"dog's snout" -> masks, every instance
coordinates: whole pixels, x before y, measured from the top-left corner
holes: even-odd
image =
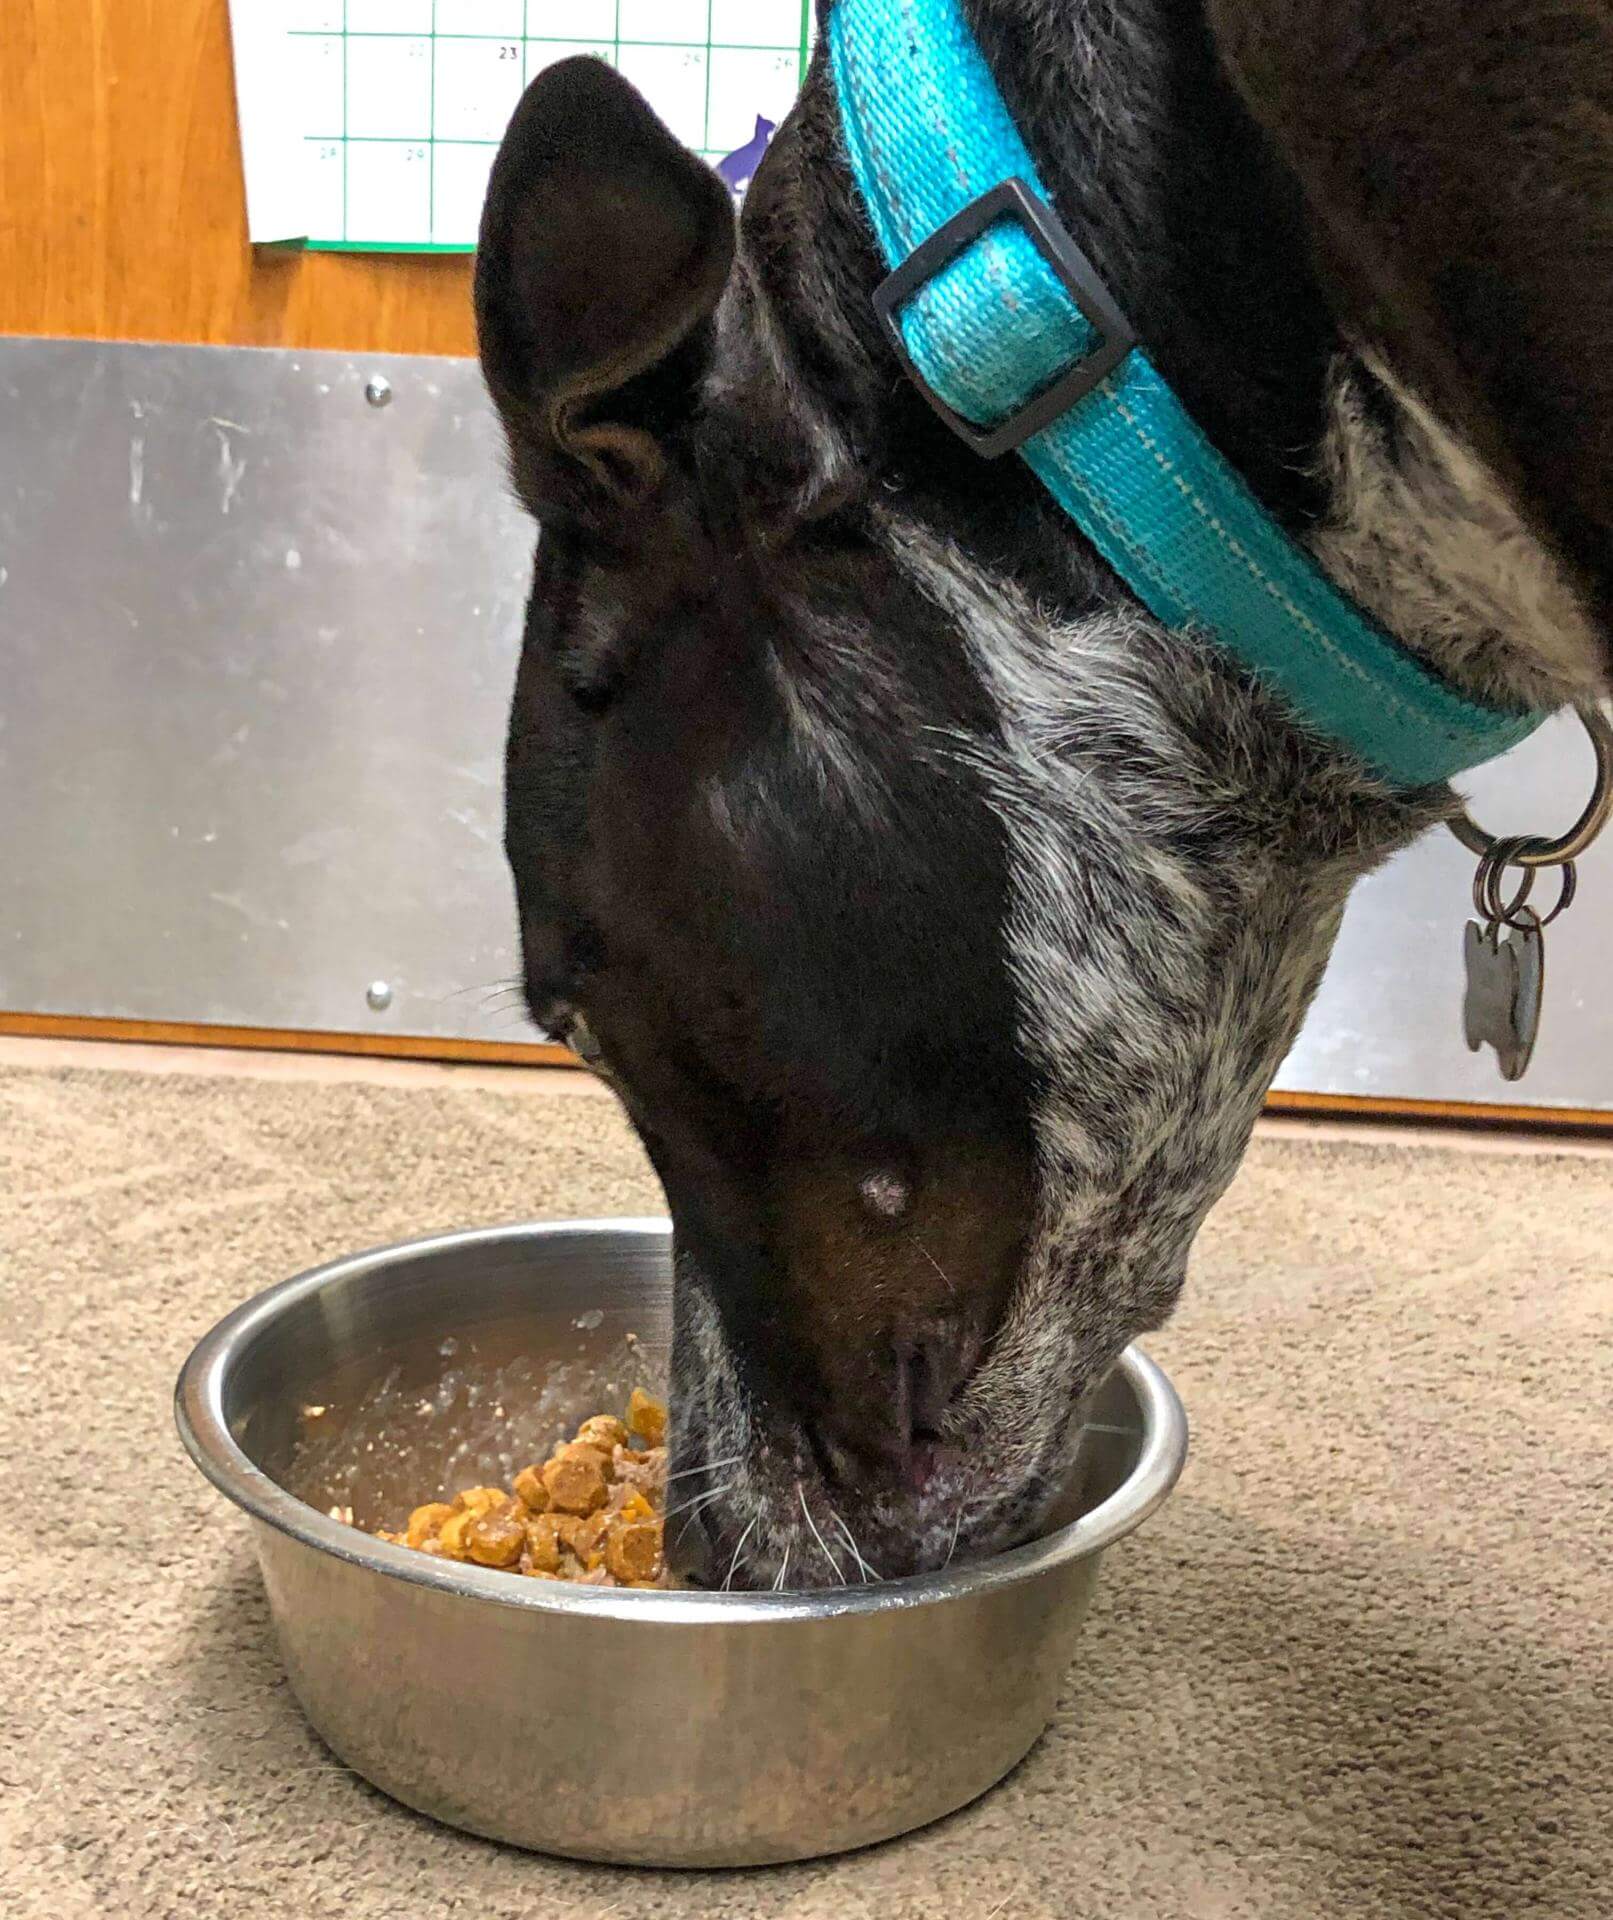
[[[828,1479],[845,1484],[871,1476],[922,1493],[946,1455],[950,1409],[979,1361],[983,1345],[977,1328],[959,1323],[895,1337],[868,1359],[861,1393],[836,1393],[810,1424],[819,1461]]]
[[[974,1364],[978,1354],[978,1340],[972,1327],[962,1326],[936,1330],[925,1337],[898,1342],[895,1354],[897,1423],[909,1443],[940,1436],[951,1401]]]
[[[932,1480],[944,1454],[947,1417],[953,1401],[979,1359],[979,1340],[972,1328],[964,1327],[938,1332],[925,1339],[903,1343],[897,1353],[897,1428],[901,1437],[903,1478],[914,1493],[922,1493]]]

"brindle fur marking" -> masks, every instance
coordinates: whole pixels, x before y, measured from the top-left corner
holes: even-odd
[[[840,155],[835,107],[821,62],[749,191],[736,255],[727,204],[606,68],[571,62],[534,83],[497,162],[477,269],[482,350],[522,496],[543,523],[509,742],[508,829],[533,1010],[555,1024],[582,1013],[665,1182],[678,1233],[674,1361],[678,1471],[740,1456],[690,1530],[737,1585],[905,1572],[1020,1538],[1050,1513],[1079,1433],[1082,1400],[1130,1337],[1169,1314],[1198,1224],[1235,1169],[1266,1086],[1305,1012],[1353,881],[1450,808],[1445,790],[1396,797],[1301,727],[1224,656],[1149,620],[1018,462],[981,468],[903,383],[873,325],[868,296],[881,271]],[[1360,205],[1344,190],[1323,222],[1330,95],[1252,28],[1257,15],[1314,40],[1335,1],[1250,7],[1233,54],[1264,129],[1228,81],[1205,17],[1179,0],[968,0],[980,37],[1064,213],[1182,396],[1271,510],[1418,647],[1479,693],[1591,693],[1600,682],[1595,571],[1578,536],[1607,499],[1605,353],[1574,392],[1593,409],[1561,484],[1533,486],[1534,441],[1490,460],[1526,407],[1422,380],[1443,349],[1421,296],[1380,328],[1381,310],[1342,296],[1337,260]],[[1393,285],[1440,256],[1388,177],[1363,230]],[[1484,277],[1479,236],[1464,225],[1445,244],[1444,283]],[[1516,248],[1490,282],[1527,308],[1545,298]],[[1461,536],[1469,518],[1506,530],[1504,579]],[[896,1214],[864,1202],[867,1180],[895,1175],[908,1203]],[[1389,59],[1432,8],[1411,6],[1382,38]],[[1462,87],[1452,65],[1423,74],[1434,94]],[[1471,102],[1448,121],[1473,139]]]

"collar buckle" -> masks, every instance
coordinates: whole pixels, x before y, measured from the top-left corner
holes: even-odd
[[[1019,178],[1009,178],[982,194],[920,244],[874,293],[873,304],[884,331],[911,382],[951,431],[982,459],[993,460],[1015,451],[1093,391],[1138,344],[1137,336],[1092,265],[1047,203]],[[902,310],[933,279],[990,228],[1002,220],[1014,220],[1026,231],[1039,253],[1097,336],[1093,349],[1001,423],[982,427],[953,409],[935,392],[913,359],[902,330]]]

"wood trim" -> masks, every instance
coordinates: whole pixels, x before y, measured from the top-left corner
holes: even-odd
[[[249,245],[226,0],[2,0],[0,27],[0,333],[348,350],[370,354],[472,354],[475,345],[469,256],[345,255]]]
[[[1388,1097],[1364,1097],[1273,1090],[1267,1097],[1267,1112],[1288,1117],[1447,1125],[1481,1128],[1527,1128],[1539,1131],[1613,1133],[1613,1110],[1527,1106],[1522,1104],[1438,1101]]]
[[[419,1036],[300,1031],[205,1024],[0,1012],[0,1036],[46,1038],[379,1057],[531,1067],[579,1068],[581,1063],[565,1047],[544,1043],[502,1043]]]
[[[543,1043],[499,1043],[421,1036],[304,1031],[60,1015],[0,1012],[0,1035],[380,1057],[581,1070],[581,1063],[563,1046]],[[1575,1108],[1544,1108],[1512,1103],[1475,1103],[1274,1091],[1267,1096],[1267,1112],[1288,1117],[1488,1128],[1525,1128],[1544,1132],[1613,1134],[1613,1111]]]

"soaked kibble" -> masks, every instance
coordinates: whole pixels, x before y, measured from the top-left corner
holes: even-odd
[[[487,1513],[474,1520],[467,1531],[466,1538],[469,1558],[479,1565],[501,1568],[516,1566],[526,1546],[526,1531],[521,1522],[508,1513]]]
[[[451,1505],[435,1501],[416,1508],[409,1517],[403,1543],[419,1550],[439,1535],[444,1524],[453,1518],[455,1510]]]
[[[543,1481],[541,1468],[533,1464],[516,1475],[513,1484],[515,1495],[529,1511],[536,1514],[545,1512],[550,1504],[548,1491]]]
[[[572,1446],[565,1449],[544,1467],[543,1476],[551,1506],[562,1512],[581,1515],[589,1513],[606,1503],[607,1491],[603,1457],[594,1448]]]
[[[659,1447],[664,1443],[667,1424],[667,1410],[665,1405],[640,1388],[635,1388],[629,1398],[626,1423],[630,1431],[637,1434],[651,1447]]]
[[[572,1551],[587,1570],[605,1563],[605,1544],[615,1523],[615,1518],[608,1511],[600,1510],[582,1520],[573,1537]]]
[[[457,1494],[452,1504],[455,1511],[479,1514],[500,1509],[507,1504],[508,1496],[500,1489],[492,1487],[477,1487]]]
[[[478,1516],[468,1510],[453,1514],[440,1530],[438,1538],[442,1552],[453,1559],[462,1560],[468,1558],[468,1533]]]
[[[628,1449],[618,1449],[613,1461],[617,1481],[639,1489],[657,1498],[664,1496],[667,1476],[667,1452],[664,1446],[638,1452]]]
[[[634,1520],[612,1527],[605,1541],[605,1565],[614,1578],[621,1582],[637,1585],[658,1581],[663,1571],[662,1526],[654,1518],[646,1520]]]
[[[379,1537],[435,1556],[546,1579],[601,1586],[652,1587],[666,1585],[663,1538],[667,1461],[665,1407],[643,1392],[634,1392],[625,1420],[602,1414],[582,1422],[574,1439],[557,1447],[548,1461],[523,1467],[508,1492],[498,1487],[473,1487],[413,1509],[401,1534],[378,1530]]]
[[[586,1541],[590,1538],[585,1517],[562,1513],[554,1516],[557,1536],[564,1552],[580,1562],[584,1555]]]
[[[556,1518],[551,1515],[543,1515],[525,1522],[526,1548],[526,1562],[528,1571],[551,1575],[558,1573],[561,1566],[563,1547]]]

